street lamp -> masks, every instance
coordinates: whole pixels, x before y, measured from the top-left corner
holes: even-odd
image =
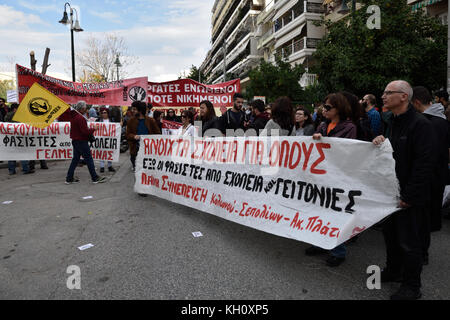
[[[338,11],[339,14],[346,14],[350,12],[350,10],[348,6],[347,5],[347,0],[343,0],[342,3],[341,7]],[[354,13],[356,9],[356,0],[352,0],[352,10],[351,8],[352,13]]]
[[[114,63],[117,67],[117,81],[121,80],[120,79],[119,74],[119,67],[123,67],[122,66],[119,59],[119,55],[117,55],[116,61]]]
[[[80,26],[80,25],[78,17],[78,12],[74,7],[73,9],[69,3],[65,3],[64,7],[64,11],[63,18],[58,22],[65,25],[70,25],[71,31],[71,43],[72,65],[72,79],[74,83],[75,81],[75,62],[74,41],[74,31],[76,32],[80,32],[84,31]],[[69,19],[67,11],[67,6],[69,6],[70,10],[70,19]],[[73,13],[74,9],[76,13],[76,20],[74,21],[73,17]]]

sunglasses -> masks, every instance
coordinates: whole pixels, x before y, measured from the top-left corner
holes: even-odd
[[[326,111],[329,111],[334,108],[334,106],[326,104],[325,103],[324,108]]]

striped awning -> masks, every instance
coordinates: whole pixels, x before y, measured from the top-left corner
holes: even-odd
[[[412,5],[411,8],[412,11],[414,12],[424,7],[429,6],[436,3],[442,2],[444,0],[424,0],[422,1],[421,1]]]

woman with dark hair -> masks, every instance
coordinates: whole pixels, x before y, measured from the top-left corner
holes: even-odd
[[[278,130],[280,136],[295,136],[295,121],[294,110],[291,101],[288,97],[281,97],[276,100],[272,107],[271,114],[272,119],[268,121],[264,129],[260,135],[265,136],[277,135],[275,130]]]
[[[182,113],[181,117],[182,121],[182,125],[178,130],[177,135],[184,136],[195,136],[194,118],[194,114],[190,111],[185,109]]]
[[[155,110],[153,113],[153,117],[161,131],[162,133],[162,112],[158,110]]]
[[[296,136],[311,136],[315,133],[315,129],[314,124],[312,120],[311,113],[305,108],[301,106],[297,108],[295,116]]]
[[[199,119],[202,123],[202,136],[216,136],[222,136],[222,134],[217,131],[217,134],[212,131],[206,132],[211,129],[215,129],[219,130],[219,125],[217,121],[218,118],[217,118],[213,104],[209,101],[208,100],[204,100],[199,104],[200,110],[199,115]]]
[[[166,115],[165,120],[175,122],[181,122],[180,119],[180,118],[175,115],[175,110],[171,108],[167,112],[167,117]]]
[[[351,119],[357,128],[357,139],[363,141],[372,142],[375,137],[372,132],[371,127],[370,121],[357,96],[349,92],[343,91],[341,94],[345,96],[351,108],[352,114]]]
[[[323,137],[333,137],[353,139],[357,139],[357,129],[355,124],[350,120],[352,117],[352,111],[349,103],[343,94],[339,93],[332,93],[325,98],[324,109],[324,114],[326,121],[321,124],[313,136],[313,140],[319,140]],[[341,244],[330,251],[330,256],[326,261],[327,265],[331,267],[336,267],[345,261],[346,253],[346,244]],[[309,247],[311,248],[306,249],[305,254],[311,256],[326,252],[326,250],[313,246]]]

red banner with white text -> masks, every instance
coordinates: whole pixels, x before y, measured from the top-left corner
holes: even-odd
[[[148,102],[152,104],[155,107],[198,107],[201,101],[205,100],[209,100],[216,108],[221,107],[233,107],[233,95],[240,92],[241,88],[240,83],[240,79],[233,80],[228,82],[212,85],[205,85],[190,79],[182,79],[174,81],[161,83],[148,82]]]
[[[21,102],[31,87],[36,82],[68,104],[74,104],[81,100],[85,101],[87,104],[94,105],[131,106],[132,102],[137,101],[143,101],[147,102],[147,89],[148,78],[144,77],[131,79],[126,79],[113,82],[93,83],[80,83],[62,80],[51,77],[16,64],[19,98]]]

